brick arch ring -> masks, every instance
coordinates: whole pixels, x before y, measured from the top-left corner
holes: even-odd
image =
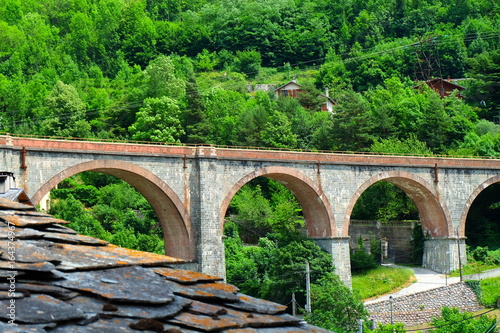
[[[266,177],[275,180],[283,185],[293,193],[302,208],[307,227],[308,237],[331,237],[336,236],[336,227],[332,209],[326,197],[320,187],[318,186],[310,179],[303,174],[291,168],[274,166],[272,167],[266,167],[258,169],[248,174],[239,180],[231,188],[225,196],[220,208],[221,230],[223,229],[225,214],[233,197],[243,185],[258,177]]]
[[[469,197],[465,204],[464,208],[461,215],[459,228],[458,233],[459,237],[465,236],[465,228],[467,216],[469,212],[470,208],[474,201],[483,190],[492,185],[496,183],[500,183],[500,176],[495,176],[480,184],[473,192]]]
[[[370,186],[379,181],[386,181],[396,186],[405,192],[415,204],[418,210],[423,228],[432,237],[445,237],[454,235],[449,211],[445,203],[432,185],[420,177],[411,173],[403,171],[390,171],[378,174],[365,181],[356,191],[350,201],[346,210],[342,232],[342,236],[348,236],[348,232],[351,214],[355,204],[363,192]]]
[[[165,246],[165,253],[170,256],[190,261],[196,259],[196,237],[190,219],[188,212],[179,198],[171,188],[161,179],[149,171],[132,163],[114,160],[93,160],[75,165],[64,170],[55,175],[44,184],[32,197],[32,201],[35,205],[39,203],[43,197],[61,181],[73,175],[86,171],[94,171],[112,175],[125,181],[131,185],[141,193],[151,205],[157,215],[164,234]]]

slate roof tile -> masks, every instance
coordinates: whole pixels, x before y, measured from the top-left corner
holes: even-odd
[[[266,314],[274,314],[286,311],[287,307],[283,305],[252,297],[247,295],[241,294],[237,294],[239,301],[231,303],[225,303],[226,306],[242,310],[249,312],[254,312]]]
[[[63,244],[42,239],[38,240],[23,240],[16,241],[16,250],[15,252],[17,261],[31,263],[55,260],[62,262],[56,268],[65,271],[84,270],[110,268],[134,265],[157,265],[175,263],[182,263],[185,261],[175,258],[154,254],[144,255],[144,252],[127,249],[109,244],[105,246],[94,246],[71,244]],[[9,241],[0,241],[0,248],[7,248]],[[8,254],[3,252],[2,258],[8,261]]]
[[[71,304],[85,312],[90,314],[109,315],[120,317],[159,319],[163,319],[173,317],[181,311],[191,305],[191,301],[181,297],[176,297],[171,303],[157,305],[112,303],[102,300],[85,296],[78,296],[67,302]]]
[[[14,225],[20,227],[31,226],[51,224],[58,223],[69,223],[69,222],[54,218],[55,217],[36,216],[8,214],[3,214],[5,215],[0,215],[0,218],[6,222]]]
[[[18,324],[17,326],[9,325],[8,323],[2,322],[0,320],[0,332],[9,333],[44,333],[48,332],[44,329],[50,327],[54,327],[57,325],[52,323],[46,324],[38,324],[30,325]]]
[[[203,288],[196,285],[192,285],[188,286],[179,284],[176,284],[173,288],[174,293],[185,297],[197,300],[215,300],[229,302],[235,302],[239,301],[238,296],[234,293],[223,289],[211,288]]]
[[[11,270],[34,271],[42,272],[44,271],[49,272],[55,269],[55,265],[49,262],[26,263],[20,262],[12,262],[14,263],[7,262],[3,261],[5,262],[0,262],[0,269]]]
[[[169,268],[167,267],[160,267],[154,269],[155,272],[165,277],[166,279],[184,284],[195,284],[199,282],[212,282],[224,280],[222,278],[215,276],[205,274],[201,273],[183,270]]]
[[[21,212],[26,211],[36,211],[35,207],[31,205],[21,203],[8,199],[4,198],[0,198],[0,211],[16,210]]]
[[[188,332],[275,333],[309,332],[324,333],[329,331],[308,325],[285,313],[285,306],[251,297],[238,293],[238,288],[224,283],[219,277],[177,269],[170,266],[185,262],[176,258],[126,249],[79,235],[60,225],[63,221],[40,214],[31,206],[0,198],[0,248],[4,251],[0,257],[0,309],[0,332],[11,333],[26,332],[43,333],[84,333],[94,332],[118,333],[137,332],[140,328],[147,332],[167,332],[171,333]],[[9,324],[10,317],[6,307],[13,302],[16,306],[15,326]],[[10,289],[11,276],[15,277],[15,292]],[[15,256],[5,249],[15,244]],[[15,239],[9,231],[14,231]]]
[[[15,233],[15,237],[18,239],[30,239],[43,238],[44,233],[40,231],[34,229],[26,228],[22,228],[24,229],[20,229]],[[0,230],[0,239],[9,239],[10,235],[8,229],[4,229]]]
[[[164,279],[152,271],[139,266],[126,267],[84,272],[67,273],[64,280],[55,282],[53,284],[70,289],[84,291],[99,295],[111,301],[136,303],[159,304],[164,304],[174,301],[174,296],[170,284]]]
[[[95,245],[99,246],[100,245],[105,245],[109,244],[109,242],[98,239],[92,237],[76,234],[71,234],[57,233],[47,232],[43,237],[44,239],[49,240],[54,242],[65,243],[76,244]]]
[[[15,319],[19,322],[32,324],[43,323],[62,322],[71,320],[84,318],[84,313],[79,309],[70,304],[47,295],[40,294],[15,300],[17,310]],[[2,309],[7,309],[10,304],[10,300],[1,300],[0,303]],[[5,311],[0,312],[0,318],[8,320],[10,319],[6,310]],[[29,309],[29,311],[23,311],[23,309]]]
[[[26,283],[17,283],[15,286],[17,290],[26,292],[31,293],[40,294],[44,294],[49,295],[62,300],[68,300],[78,296],[78,294],[67,289],[51,285],[42,284]],[[8,291],[11,285],[7,284],[0,284],[0,290],[4,291]]]

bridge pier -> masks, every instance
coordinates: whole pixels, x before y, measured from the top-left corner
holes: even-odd
[[[335,272],[340,278],[348,288],[352,288],[351,270],[350,261],[350,252],[349,243],[350,237],[315,237],[311,238],[317,245],[327,252],[332,255],[332,261],[335,268]]]
[[[465,242],[465,237],[458,238],[456,237],[432,237],[424,241],[424,250],[422,266],[440,273],[447,274],[454,270],[458,269],[461,265],[465,265],[467,260]]]
[[[217,161],[214,149],[211,147],[198,147],[191,172],[191,187],[187,190],[190,192],[191,218],[197,232],[197,264],[199,272],[220,277],[226,279],[225,261],[223,237],[223,225],[219,222],[221,221],[220,210],[220,200],[221,186],[224,182],[222,177],[226,176],[221,172],[217,172]]]

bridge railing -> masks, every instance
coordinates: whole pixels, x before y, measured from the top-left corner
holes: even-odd
[[[416,154],[396,153],[361,151],[345,151],[325,150],[303,149],[284,148],[272,147],[237,146],[227,145],[222,145],[202,143],[192,144],[188,143],[168,142],[142,141],[135,140],[115,139],[87,138],[66,137],[56,136],[29,135],[23,134],[15,134],[4,132],[0,132],[0,136],[3,136],[11,138],[23,138],[47,140],[53,140],[76,141],[84,142],[105,143],[130,144],[160,146],[195,147],[210,147],[222,149],[256,150],[271,151],[296,152],[312,153],[331,154],[358,155],[371,155],[394,156],[423,157],[461,158],[474,159],[500,159],[500,157],[492,156],[453,155],[435,154]]]

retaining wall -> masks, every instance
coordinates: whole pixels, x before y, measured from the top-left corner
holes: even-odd
[[[392,315],[394,323],[401,322],[407,327],[428,323],[435,317],[440,316],[442,307],[452,307],[457,308],[462,312],[474,312],[484,308],[480,305],[475,293],[464,281],[443,287],[392,299]],[[391,323],[391,300],[365,305],[371,317],[377,323],[387,324]]]

